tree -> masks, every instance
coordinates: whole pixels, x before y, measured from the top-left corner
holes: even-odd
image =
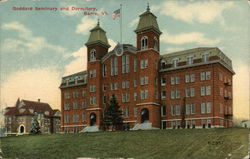
[[[184,129],[186,125],[185,119],[186,109],[186,96],[185,98],[184,96],[183,101],[181,112],[182,119],[181,122],[181,127]]]
[[[31,124],[31,128],[30,133],[33,134],[40,134],[41,133],[39,124],[37,120],[37,116],[35,115],[32,119]]]
[[[103,126],[104,124],[105,128],[108,128],[109,130],[110,126],[112,127],[112,131],[115,130],[116,130],[120,128],[121,130],[123,123],[122,112],[123,111],[119,110],[119,104],[117,102],[115,95],[112,95],[112,97],[109,104],[108,103],[107,108],[104,113]]]

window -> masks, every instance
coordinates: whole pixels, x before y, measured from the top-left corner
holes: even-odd
[[[176,115],[180,115],[180,105],[176,105]]]
[[[190,88],[186,88],[185,91],[186,97],[189,97],[190,95]]]
[[[175,99],[175,90],[171,90],[171,99]]]
[[[155,92],[154,94],[155,96],[155,99],[158,99],[158,89],[155,89],[154,93]]]
[[[86,108],[87,106],[87,104],[85,100],[83,100],[82,103],[82,108]]]
[[[125,55],[123,56],[122,57],[122,73],[129,73],[129,55]]]
[[[190,96],[193,97],[195,96],[195,89],[194,88],[190,88],[190,93],[191,91]]]
[[[102,86],[102,90],[105,91],[107,90],[107,85],[103,84]]]
[[[65,100],[66,99],[70,99],[70,93],[69,92],[65,92],[64,95]]]
[[[107,73],[107,68],[105,64],[103,64],[102,67],[102,73],[103,77],[106,77]]]
[[[122,94],[122,101],[123,103],[128,102],[130,101],[129,97],[129,93],[124,93],[126,94]]]
[[[211,86],[206,86],[206,95],[211,95]]]
[[[90,70],[89,74],[90,72],[90,78],[95,78],[96,76],[96,70]]]
[[[162,76],[161,81],[161,86],[165,86],[166,82],[166,78],[163,78]]]
[[[133,64],[134,68],[134,72],[138,71],[137,70],[137,60],[135,59],[133,60],[134,64],[133,62],[134,66]]]
[[[211,102],[207,102],[206,105],[206,107],[207,113],[211,113]]]
[[[186,115],[189,115],[190,113],[190,104],[186,104]]]
[[[129,88],[129,81],[122,81],[122,88],[124,89]]]
[[[194,74],[190,74],[190,80],[191,82],[195,82],[195,75]]]
[[[141,50],[144,50],[148,48],[148,39],[145,35],[143,38],[142,36],[141,43]]]
[[[82,93],[82,97],[85,97],[86,95],[86,91],[83,90]]]
[[[110,86],[111,90],[117,90],[118,88],[118,83],[116,81],[115,83],[111,83]]]
[[[180,80],[179,76],[176,76],[175,79],[175,84],[180,84]]]
[[[148,77],[141,77],[141,85],[145,85],[148,84]]]
[[[125,117],[129,117],[129,107],[126,107],[122,110],[124,110],[123,115]]]
[[[178,66],[178,64],[179,60],[177,59],[173,59],[172,62],[172,67],[174,67],[174,68]]]
[[[73,116],[73,122],[78,122],[79,120],[79,115],[76,113],[74,113]]]
[[[77,102],[73,102],[73,109],[78,109],[78,103]]]
[[[208,71],[206,73],[206,80],[210,80],[211,78],[211,73],[212,72]]]
[[[144,69],[148,67],[148,59],[145,59],[140,61],[141,67],[141,69]]]
[[[180,90],[178,89],[177,88],[175,93],[177,94],[175,96],[177,99],[180,98]]]
[[[134,108],[134,117],[137,117],[137,108]]]
[[[190,104],[191,110],[190,108],[190,113],[193,114],[195,114],[195,104]]]
[[[161,92],[161,99],[165,99],[166,97],[166,91],[164,90],[162,91]]]
[[[137,92],[134,92],[134,101],[137,101]]]
[[[203,54],[202,57],[202,62],[208,62],[209,60],[209,54],[207,53],[205,54]]]
[[[73,94],[73,98],[78,98],[78,91],[74,91]]]
[[[188,83],[190,82],[190,78],[189,74],[186,74],[185,77],[185,82]]]
[[[162,105],[164,106],[161,106],[161,114],[162,118],[164,116],[166,116],[166,105]]]
[[[93,48],[90,52],[90,61],[96,61],[96,50],[94,49]]]
[[[205,114],[205,108],[206,110],[205,106],[206,108],[206,103],[202,102],[201,105],[201,114]]]
[[[201,72],[200,76],[200,80],[203,81],[205,80],[205,72]]]
[[[69,114],[64,114],[64,123],[69,123],[70,122],[70,118]]]
[[[156,37],[154,37],[154,49],[158,51],[158,41]]]
[[[205,86],[201,86],[201,96],[205,96]]]
[[[191,56],[187,57],[186,61],[187,59],[187,64],[189,65],[193,64],[193,56]]]
[[[118,70],[117,57],[111,58],[111,59],[110,63],[111,62],[110,66],[111,65],[110,69],[111,67],[111,76],[118,75]]]
[[[95,105],[96,103],[96,97],[92,96],[90,98],[90,105]]]
[[[64,110],[70,110],[70,104],[68,103],[64,103]]]
[[[148,97],[148,90],[141,90],[141,99],[147,99]]]
[[[90,85],[90,92],[95,92],[96,90],[96,85]]]
[[[134,87],[137,87],[137,82],[138,81],[134,80]]]
[[[175,77],[171,77],[171,85],[174,85],[175,83]]]

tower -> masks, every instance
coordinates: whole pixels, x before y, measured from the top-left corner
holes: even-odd
[[[159,45],[160,36],[162,32],[160,30],[157,21],[157,17],[150,11],[149,4],[146,11],[140,15],[139,23],[135,31],[136,35],[137,51],[137,57],[140,62],[140,67],[139,71],[140,81],[146,80],[147,85],[140,85],[139,90],[141,95],[146,97],[141,99],[140,103],[138,103],[138,112],[140,113],[140,117],[139,122],[143,123],[145,120],[151,122],[153,127],[160,127],[160,116],[159,118],[160,113],[159,86],[159,82],[158,65],[160,56],[159,51],[160,46]],[[144,115],[148,113],[148,117]]]
[[[89,108],[85,110],[87,110],[87,124],[91,126],[96,125],[100,125],[101,121],[102,114],[101,101],[101,85],[102,87],[101,80],[102,82],[101,69],[102,65],[101,62],[101,58],[108,53],[108,49],[110,46],[107,39],[106,34],[106,33],[100,26],[99,19],[97,25],[97,26],[92,29],[88,40],[86,44],[87,48],[88,60],[87,66],[88,80],[87,92],[89,92],[89,94],[87,100],[89,104]]]

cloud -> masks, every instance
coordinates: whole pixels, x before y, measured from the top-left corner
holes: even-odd
[[[56,52],[60,52],[60,53],[65,51],[65,48],[61,47],[61,46],[49,44],[45,38],[43,37],[37,37],[33,36],[31,31],[28,29],[22,24],[16,21],[14,21],[12,22],[3,24],[1,29],[13,31],[17,31],[18,33],[18,38],[11,38],[5,39],[2,45],[2,50],[5,51],[12,51],[21,52],[19,51],[25,52],[36,53],[42,50],[43,49],[50,49]]]
[[[222,16],[223,11],[224,11],[233,7],[233,2],[229,2],[209,1],[200,1],[185,3],[185,4],[181,1],[166,1],[159,6],[152,6],[152,10],[158,10],[160,14],[164,15],[169,16],[177,20],[181,20],[185,22],[190,23],[197,22],[207,24],[216,20],[220,21],[223,25],[224,21],[224,20]]]
[[[76,33],[77,33],[81,34],[86,35],[88,34],[90,29],[91,29],[97,24],[97,20],[93,18],[89,18],[89,16],[85,16],[81,19],[81,23],[76,26]]]
[[[181,34],[174,35],[168,34],[166,30],[163,30],[164,33],[161,39],[162,42],[167,43],[175,44],[179,45],[189,43],[193,43],[201,45],[215,45],[219,43],[220,41],[220,39],[212,39],[206,38],[204,34],[199,32],[179,33]]]
[[[65,66],[65,70],[64,75],[65,76],[75,73],[85,70],[87,70],[87,47],[85,46],[83,46],[76,51],[72,53],[66,55],[65,58],[73,58],[73,59],[70,63]],[[113,39],[108,39],[108,41],[111,46],[109,49],[109,50],[113,50],[117,43],[112,40]]]
[[[23,99],[32,100],[36,101],[37,99],[41,99],[41,101],[49,103],[53,108],[60,108],[60,92],[59,88],[61,77],[60,73],[58,72],[56,68],[38,68],[36,69],[29,69],[21,71],[18,71],[11,74],[6,78],[5,82],[1,83],[1,97],[0,95],[1,103],[0,101],[1,106],[5,106],[6,104],[9,106],[13,106],[15,103],[18,97],[19,97]]]
[[[139,19],[140,18],[137,18],[133,20],[129,23],[129,27],[132,27],[136,25],[137,23],[138,25]]]

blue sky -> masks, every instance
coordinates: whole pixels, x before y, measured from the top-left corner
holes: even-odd
[[[151,10],[158,18],[158,22],[160,29],[163,33],[161,37],[161,54],[193,48],[206,46],[219,47],[228,57],[232,59],[234,68],[236,74],[234,78],[234,110],[237,117],[248,117],[249,113],[249,32],[249,8],[250,4],[246,0],[236,1],[213,1],[203,0],[198,1],[192,0],[188,1],[148,0],[73,0],[51,1],[47,0],[39,1],[30,1],[6,0],[0,3],[0,16],[1,22],[0,39],[0,61],[1,107],[12,106],[18,97],[26,99],[35,100],[38,98],[50,103],[54,108],[60,108],[60,92],[58,88],[62,76],[86,69],[86,49],[84,45],[89,37],[89,30],[95,26],[97,22],[97,18],[100,18],[101,27],[107,32],[107,36],[111,45],[114,46],[116,42],[120,40],[119,27],[119,18],[112,20],[112,12],[123,5],[123,42],[135,45],[135,35],[134,31],[137,25],[139,15],[146,10],[147,2],[149,2]],[[59,11],[63,7],[92,7],[97,8],[98,13],[105,12],[109,15],[102,15],[98,16],[94,15],[84,16],[82,11]],[[58,11],[14,11],[11,7],[52,7],[56,7]]]

